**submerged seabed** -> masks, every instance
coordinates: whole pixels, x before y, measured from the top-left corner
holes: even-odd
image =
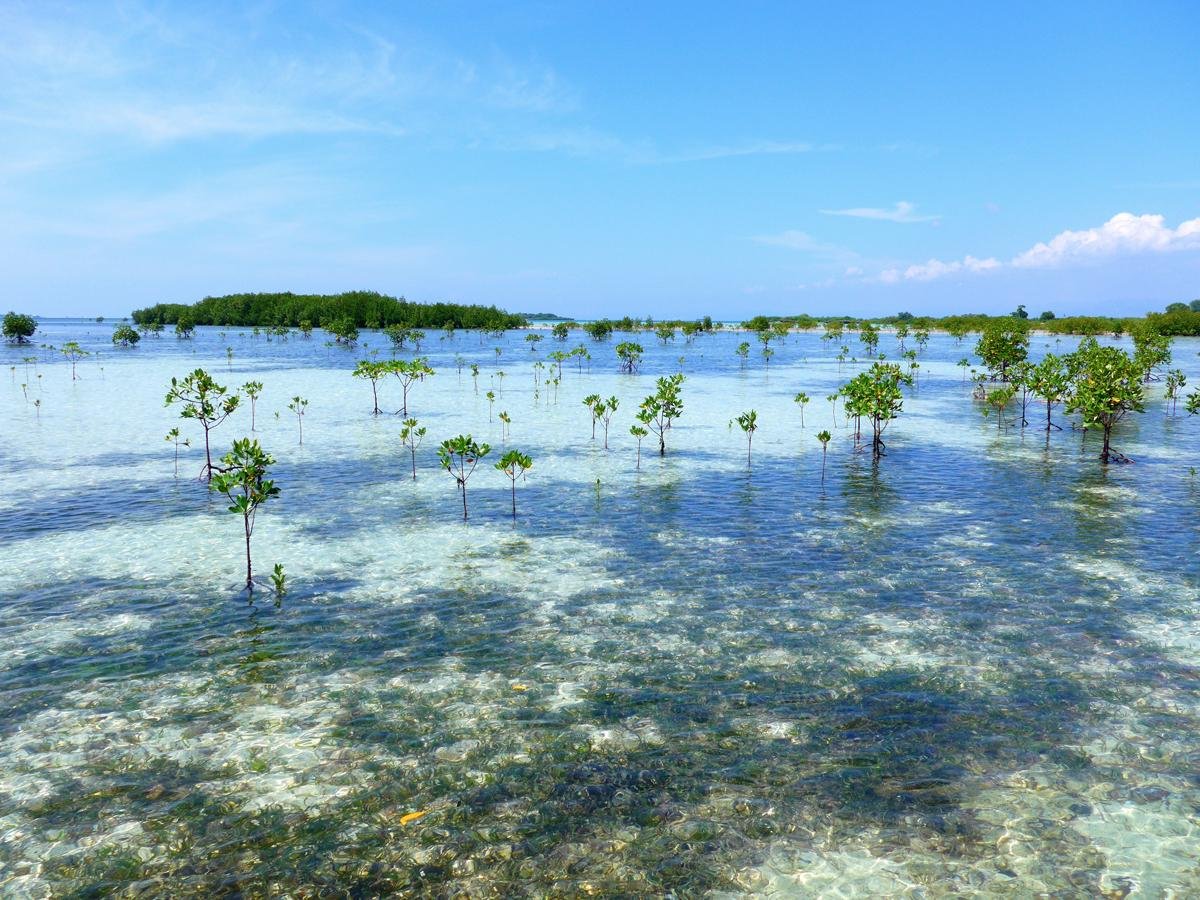
[[[1103,470],[1077,431],[1013,430],[982,418],[955,363],[972,345],[936,335],[878,469],[853,444],[825,397],[861,367],[838,364],[816,334],[789,337],[766,368],[755,349],[743,370],[733,351],[744,335],[714,335],[661,347],[649,334],[643,375],[616,375],[611,344],[588,344],[593,363],[534,396],[531,364],[555,345],[530,354],[522,335],[430,337],[424,348],[438,374],[412,390],[409,411],[430,428],[412,483],[395,415],[370,416],[370,386],[349,376],[356,359],[391,353],[377,334],[355,353],[311,340],[202,329],[193,342],[148,338],[128,352],[106,346],[110,325],[46,324],[39,340],[98,348],[71,382],[68,364],[49,352],[4,347],[0,489],[0,891],[7,895],[404,893],[437,896],[628,894],[829,896],[987,894],[1194,896],[1200,893],[1200,565],[1198,561],[1200,421],[1165,417],[1157,385],[1148,412],[1122,428],[1115,444],[1137,463]],[[283,562],[293,587],[281,606],[238,596],[240,523],[196,481],[198,432],[161,403],[168,379],[202,365],[228,384],[261,379],[257,437],[275,454],[282,496],[261,512],[253,548],[261,574]],[[536,458],[512,524],[506,478],[484,464],[470,481],[471,521],[464,527],[453,483],[436,465],[436,442],[465,430],[501,446],[484,393],[503,388],[494,408],[513,417],[511,443]],[[628,428],[655,375],[678,368],[683,355],[685,409],[661,461],[647,444],[639,473]],[[584,395],[619,396],[608,452],[591,439]],[[733,416],[751,406],[760,414],[751,470]],[[175,480],[165,431],[177,423],[193,440]],[[250,429],[248,408],[214,433],[221,449]],[[1175,360],[1198,383],[1197,341],[1177,340]],[[286,402],[297,393],[310,399],[301,448]],[[477,395],[468,369],[455,373],[455,353],[482,366]],[[818,429],[834,430],[823,484]],[[384,406],[399,407],[399,385],[382,385]],[[802,429],[793,394],[811,395]]]

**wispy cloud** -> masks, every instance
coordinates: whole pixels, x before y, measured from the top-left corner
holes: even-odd
[[[754,236],[750,239],[757,243],[807,254],[845,266],[850,266],[859,260],[859,254],[848,248],[839,245],[816,240],[806,232],[798,230],[787,230],[779,233]]]
[[[834,210],[824,209],[819,211],[826,215],[849,217],[908,224],[940,221],[941,215],[917,215],[917,205],[907,201],[898,201],[892,208],[860,207]]]

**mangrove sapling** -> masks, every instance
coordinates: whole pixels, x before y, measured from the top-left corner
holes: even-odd
[[[419,425],[418,420],[414,418],[406,418],[402,423],[400,435],[402,444],[410,450],[412,473],[412,480],[417,480],[416,457],[416,452],[427,432],[426,428]]]
[[[570,356],[562,350],[556,350],[547,355],[553,361],[557,368],[557,377],[562,378],[562,363]]]
[[[210,488],[226,495],[232,504],[228,507],[230,512],[239,513],[243,516],[244,526],[246,569],[246,590],[253,592],[254,583],[252,573],[251,540],[258,508],[269,499],[279,495],[280,491],[273,480],[267,479],[268,469],[275,461],[271,455],[263,451],[256,439],[245,438],[234,441],[232,452],[222,457],[220,466],[210,483]]]
[[[1023,361],[1027,358],[1029,341],[1028,326],[1022,320],[1008,319],[996,321],[984,328],[975,348],[975,352],[990,371],[992,380],[1009,381],[1009,370],[1012,365]]]
[[[498,415],[498,418],[502,425],[502,441],[507,442],[509,435],[509,430],[511,423],[511,419],[507,411],[502,410]]]
[[[609,449],[607,442],[611,419],[617,410],[619,405],[618,397],[612,396],[608,400],[596,404],[594,412],[603,425],[604,433],[604,440],[603,445],[605,450]]]
[[[239,407],[241,393],[235,392],[227,396],[227,388],[216,383],[204,369],[197,369],[183,379],[171,378],[171,386],[165,398],[165,407],[177,402],[182,404],[181,417],[198,421],[204,430],[205,450],[205,463],[199,478],[210,482],[214,469],[211,458],[210,431],[221,424]]]
[[[967,380],[967,371],[970,366],[969,358],[963,357],[955,364],[963,370],[962,382],[965,384]]]
[[[497,386],[497,396],[503,396],[503,380],[505,377],[505,373],[499,369],[495,374],[494,378],[495,378]]]
[[[680,390],[685,377],[681,374],[661,377],[657,380],[656,393],[647,397],[642,403],[637,414],[638,420],[656,434],[659,439],[660,456],[665,456],[665,433],[671,429],[674,419],[682,415],[683,405]]]
[[[174,427],[165,435],[165,441],[174,443],[174,475],[178,479],[179,453],[179,448],[181,444],[186,447],[190,447],[190,442],[186,439],[181,439],[181,434],[178,427]]]
[[[252,418],[251,430],[256,431],[256,402],[263,388],[263,383],[259,381],[249,381],[242,386],[241,391],[250,399]]]
[[[627,341],[617,344],[615,350],[620,363],[620,372],[627,374],[635,374],[644,351],[640,344]]]
[[[1186,396],[1185,409],[1188,415],[1200,415],[1200,388],[1196,388]]]
[[[769,366],[770,360],[774,356],[775,351],[768,347],[763,347],[762,354],[765,366]]]
[[[492,417],[494,403],[496,396],[494,392],[489,390],[485,395],[488,402],[489,414],[489,423],[491,423],[493,416]]]
[[[1022,429],[1028,425],[1027,414],[1028,403],[1032,392],[1031,376],[1034,366],[1027,359],[1013,365],[1010,370],[1010,377],[1011,383],[1020,397],[1020,425]]]
[[[752,442],[754,434],[757,429],[757,416],[756,411],[752,409],[737,416],[730,424],[736,423],[743,431],[747,439],[747,462],[748,468],[751,464],[751,452]]]
[[[630,427],[630,434],[635,437],[637,442],[637,461],[636,468],[640,471],[640,456],[642,441],[649,433],[647,429],[638,425],[634,425]]]
[[[70,361],[72,381],[77,380],[76,365],[79,360],[89,355],[76,341],[69,341],[64,344],[60,352]]]
[[[1048,434],[1052,428],[1061,430],[1061,427],[1051,421],[1052,408],[1066,399],[1070,389],[1070,381],[1066,366],[1060,356],[1049,353],[1029,371],[1028,384],[1034,395],[1044,401],[1046,408],[1046,422],[1045,429]]]
[[[176,323],[174,331],[177,339],[191,339],[194,335],[195,325],[188,317],[180,316]]]
[[[1134,346],[1134,359],[1142,374],[1143,382],[1149,382],[1157,379],[1156,369],[1169,363],[1171,359],[1171,340],[1169,336],[1160,333],[1155,326],[1146,321],[1138,323],[1129,330]]]
[[[1165,398],[1169,405],[1169,415],[1173,417],[1176,413],[1178,399],[1186,382],[1186,377],[1182,370],[1176,369],[1168,372],[1166,376],[1165,385]]]
[[[810,402],[810,398],[805,392],[798,392],[794,398],[794,402],[798,404],[800,410],[801,426],[804,429],[804,414],[805,406]]]
[[[352,373],[353,377],[364,379],[370,382],[373,395],[373,416],[381,413],[378,402],[377,383],[392,371],[387,363],[364,360],[358,362]]]
[[[602,405],[602,400],[599,394],[592,394],[583,398],[582,402],[589,410],[591,421],[591,439],[594,440],[595,436],[595,428],[597,420],[599,417],[597,407]]]
[[[385,363],[386,370],[395,375],[402,385],[402,407],[398,414],[408,416],[407,405],[408,392],[413,384],[435,374],[425,358],[419,357],[410,361],[398,360],[392,360]]]
[[[992,411],[996,413],[998,430],[1003,427],[1003,417],[1004,411],[1015,395],[1017,389],[1012,385],[1007,385],[994,388],[986,393],[984,412],[985,417]]]
[[[478,396],[478,379],[480,372],[479,366],[476,364],[471,364],[471,371],[474,387],[474,393]]]
[[[895,327],[895,335],[898,344],[898,348],[901,353],[905,352],[905,339],[908,337],[909,331],[908,325],[901,323]]]
[[[1085,429],[1098,428],[1102,430],[1103,438],[1100,460],[1105,465],[1113,459],[1126,463],[1129,459],[1111,448],[1111,431],[1127,412],[1144,412],[1144,391],[1142,385],[1145,372],[1142,361],[1137,360],[1118,348],[1084,341],[1074,355],[1077,374],[1067,406],[1068,411],[1080,413]]]
[[[930,339],[930,333],[925,330],[918,330],[914,332],[914,338],[918,345],[918,350],[923,353],[927,348],[928,343]]]
[[[660,325],[655,330],[656,336],[664,346],[669,342],[674,340],[675,336],[675,331],[674,327],[667,325]]]
[[[552,328],[552,334],[554,338],[559,341],[566,341],[569,336],[570,328],[571,323],[563,322],[558,322]]]
[[[828,430],[823,430],[818,433],[817,438],[821,444],[822,448],[822,458],[821,479],[822,485],[824,482],[827,451],[827,446],[832,437]]]
[[[454,478],[461,494],[464,521],[468,520],[467,483],[479,460],[487,456],[491,448],[487,443],[479,444],[469,435],[460,435],[454,438],[443,441],[438,450],[439,459],[444,470]]]
[[[515,484],[518,477],[524,480],[525,474],[533,465],[531,457],[515,449],[510,449],[493,465],[496,469],[503,472],[510,478],[512,497],[512,517],[516,519],[516,499]]]
[[[232,368],[232,360],[234,355],[234,351],[232,347],[226,347],[227,367],[230,371]]]
[[[141,340],[141,334],[131,326],[127,324],[122,324],[115,327],[112,336],[112,343],[117,346],[128,347],[136,345]]]
[[[2,333],[4,338],[11,343],[22,344],[29,343],[29,339],[37,332],[37,323],[33,316],[10,311],[3,317]]]
[[[749,355],[750,345],[748,342],[742,341],[735,350],[739,358],[741,367],[744,368]]]
[[[865,321],[861,323],[859,331],[859,338],[867,352],[867,356],[874,356],[877,350],[879,338],[879,333],[875,326],[869,321]]]
[[[303,446],[303,418],[309,401],[299,396],[294,396],[288,405],[288,409],[292,411],[297,417],[299,433],[299,445]]]
[[[465,364],[465,358],[460,354],[456,353],[454,358],[457,374],[461,377],[462,371]]]
[[[899,366],[891,363],[874,362],[869,370],[858,375],[840,389],[840,393],[846,397],[845,410],[859,421],[863,416],[870,420],[872,427],[872,456],[877,460],[884,454],[885,448],[881,435],[891,420],[895,419],[901,410],[903,397],[902,386],[909,383],[910,377],[902,372]]]
[[[835,393],[828,395],[827,398],[831,405],[831,411],[834,427],[837,427],[836,419],[837,407],[837,401],[839,398],[839,393],[835,392]]]
[[[529,345],[530,352],[536,352],[538,348],[538,344],[543,340],[543,336],[540,334],[534,333],[525,334],[525,340]]]

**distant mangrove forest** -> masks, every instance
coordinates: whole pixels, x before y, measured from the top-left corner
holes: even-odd
[[[243,293],[205,298],[193,304],[162,303],[134,311],[131,318],[139,325],[207,325],[241,327],[266,326],[305,328],[337,326],[376,329],[398,326],[408,328],[493,330],[519,327],[527,323],[524,316],[503,311],[494,306],[470,305],[445,302],[417,303],[371,291],[351,291],[333,295],[281,293]]]

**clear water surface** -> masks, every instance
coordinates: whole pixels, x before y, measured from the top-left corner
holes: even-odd
[[[557,345],[549,336],[531,353],[523,335],[430,334],[422,350],[438,372],[412,390],[409,409],[428,429],[415,483],[399,441],[399,384],[382,384],[384,415],[372,416],[369,384],[349,376],[356,359],[392,355],[379,333],[356,349],[205,327],[189,342],[166,335],[125,351],[110,346],[111,323],[43,322],[38,341],[99,351],[71,369],[56,351],[5,346],[0,405],[0,893],[13,896],[116,895],[759,896],[1195,896],[1200,893],[1200,482],[1200,420],[1165,415],[1159,383],[1114,441],[1136,463],[1101,468],[1095,443],[1054,412],[1064,431],[1003,427],[982,416],[956,363],[972,346],[935,334],[877,467],[825,398],[858,369],[815,333],[790,336],[767,366],[754,350],[744,366],[733,350],[745,336],[726,332],[663,346],[649,333],[641,375],[618,375],[612,345],[572,335],[593,357],[535,393],[533,363]],[[196,427],[162,404],[168,381],[201,365],[229,385],[262,380],[255,435],[274,456],[282,495],[260,513],[253,551],[261,574],[282,562],[292,585],[282,605],[241,595],[240,522],[194,478],[201,461]],[[453,481],[436,466],[436,442],[465,431],[502,449],[500,410],[513,418],[508,442],[536,459],[511,521],[507,478],[483,464],[468,484],[472,518],[464,525]],[[683,367],[685,407],[661,460],[648,443],[638,471],[629,425],[654,376]],[[621,399],[605,452],[581,400],[593,391]],[[1175,362],[1200,384],[1200,341],[1175,340]],[[251,430],[248,407],[213,433],[219,450]],[[729,419],[753,407],[760,420],[748,469],[744,437]],[[190,439],[176,479],[165,431],[177,424]],[[287,401],[309,398],[302,448]],[[824,477],[817,430],[833,430]],[[1035,337],[1034,355],[1076,343]],[[795,392],[811,395],[802,428]]]

